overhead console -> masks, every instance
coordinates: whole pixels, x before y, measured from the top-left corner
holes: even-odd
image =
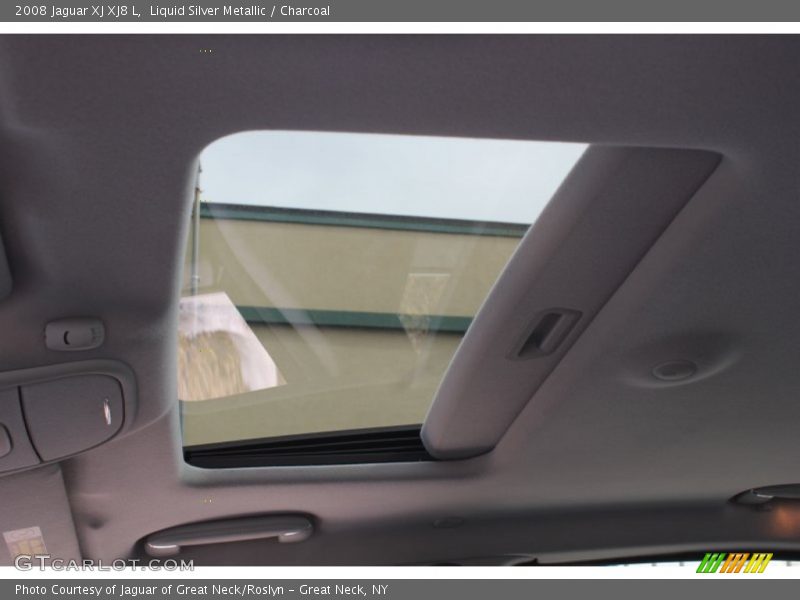
[[[421,431],[422,438],[428,452],[437,459],[460,459],[479,455],[492,450],[556,365],[679,212],[714,171],[721,157],[714,153],[690,150],[591,147],[583,156],[519,246],[465,335],[439,388]]]
[[[119,433],[132,415],[135,396],[134,374],[125,366],[113,361],[85,361],[4,373],[0,375],[0,473],[19,470],[69,457],[104,443]]]

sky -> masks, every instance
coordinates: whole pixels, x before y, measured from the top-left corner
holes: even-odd
[[[583,144],[352,133],[253,131],[227,136],[211,144],[201,155],[203,200],[208,202],[366,213],[530,224],[534,221],[585,149]]]

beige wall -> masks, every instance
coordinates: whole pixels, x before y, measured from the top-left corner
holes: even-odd
[[[220,399],[183,403],[184,427],[184,444],[191,445],[222,441],[316,432],[422,423],[440,379],[462,336],[451,334],[432,336],[420,354],[413,349],[407,335],[401,331],[394,332],[312,328],[315,345],[311,346],[300,335],[312,331],[299,332],[287,326],[255,328],[257,334],[281,368],[287,382],[285,386]]]
[[[201,292],[225,291],[237,305],[353,311],[473,316],[519,240],[512,238],[243,221],[203,219],[201,233]],[[224,398],[183,403],[185,445],[316,432],[421,423],[462,334],[426,331],[250,324],[279,369],[286,385]]]
[[[474,314],[519,241],[514,238],[346,227],[276,223],[252,221],[201,219],[200,277],[202,289],[226,291],[236,305],[396,313],[404,312],[403,305],[420,288],[434,292],[430,314],[470,316]]]

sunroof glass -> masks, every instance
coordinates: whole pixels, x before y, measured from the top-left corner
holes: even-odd
[[[347,133],[258,131],[231,135],[210,145],[201,156],[202,167],[186,255],[179,325],[179,388],[185,446],[421,424],[449,362],[483,300],[526,231],[585,149],[582,144]]]

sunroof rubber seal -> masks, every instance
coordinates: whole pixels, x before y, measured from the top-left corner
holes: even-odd
[[[430,461],[435,460],[425,449],[420,436],[420,426],[393,427],[327,432],[192,446],[183,448],[184,461],[192,466],[209,469],[284,466],[361,464]]]

